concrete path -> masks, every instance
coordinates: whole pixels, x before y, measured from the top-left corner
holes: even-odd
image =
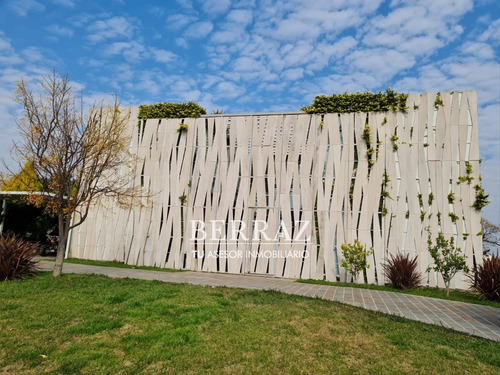
[[[173,283],[185,283],[209,286],[221,286],[248,289],[257,289],[261,290],[270,289],[292,294],[308,297],[316,297],[360,307],[370,310],[396,315],[409,319],[431,324],[439,325],[462,332],[500,342],[500,308],[439,299],[399,293],[355,288],[300,283],[293,280],[287,279],[242,275],[195,272],[166,272],[132,269],[94,266],[65,263],[63,269],[64,273],[89,274],[100,274],[115,278],[128,278],[152,280],[157,280]],[[55,262],[40,261],[41,270],[52,270]]]

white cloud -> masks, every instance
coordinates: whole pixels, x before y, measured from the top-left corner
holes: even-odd
[[[494,59],[495,53],[491,46],[485,43],[467,42],[462,47],[463,53],[472,55],[479,59]]]
[[[214,96],[217,98],[235,98],[241,96],[245,91],[245,89],[231,82],[222,82],[216,85]]]
[[[188,38],[194,38],[192,39],[202,38],[206,37],[213,29],[213,24],[209,22],[198,22],[193,24],[188,27],[184,33],[184,36]]]
[[[10,39],[6,38],[4,33],[0,31],[0,65],[7,66],[11,66],[19,64],[23,62],[23,61],[15,51],[11,44]]]
[[[74,33],[73,30],[67,27],[60,26],[56,24],[51,24],[53,25],[50,25],[46,28],[49,32],[58,36],[65,37],[72,37]]]
[[[115,42],[105,47],[103,51],[104,54],[109,56],[118,55],[122,55],[126,61],[134,63],[139,61],[143,59],[143,54],[146,50],[144,46],[138,42],[134,41],[129,42]]]
[[[167,27],[177,30],[184,28],[193,23],[197,20],[197,17],[191,15],[179,14],[172,14],[174,15],[169,15],[166,20],[166,23]]]
[[[15,12],[19,15],[23,16],[27,16],[27,14],[31,11],[41,11],[45,10],[45,6],[37,1],[35,0],[12,0],[7,2],[8,6]]]
[[[283,72],[282,74],[282,78],[284,78],[285,80],[289,80],[293,81],[302,78],[304,74],[304,69],[302,68],[293,68],[295,69],[290,69]]]
[[[177,38],[176,37],[175,42],[176,45],[185,49],[188,49],[189,47],[189,45],[185,38]]]
[[[75,6],[75,2],[72,0],[52,0],[52,1],[54,4],[63,6],[69,8],[74,8]]]
[[[412,57],[395,50],[378,48],[372,49],[358,49],[347,56],[346,60],[350,67],[356,68],[363,72],[370,73],[381,83],[389,80],[402,70],[412,67],[415,63],[415,61]]]
[[[21,52],[22,56],[24,57],[26,61],[31,62],[41,62],[45,60],[46,58],[43,54],[42,50],[40,48],[34,47],[28,47]]]
[[[151,48],[149,49],[155,61],[162,63],[165,63],[173,61],[176,57],[176,55],[170,51],[169,51],[162,49],[155,48]]]
[[[496,45],[500,44],[500,19],[497,19],[490,24],[487,30],[482,33],[478,38],[478,41],[485,42],[490,42],[495,45]]]
[[[228,21],[239,24],[239,25],[246,26],[252,23],[253,17],[253,15],[251,11],[247,9],[237,9],[230,11],[226,17]]]
[[[119,16],[115,16],[104,20],[99,20],[94,22],[86,28],[89,32],[88,39],[92,42],[100,42],[108,39],[121,38],[131,38],[134,32],[134,27],[128,20],[123,17]]]
[[[216,15],[219,14],[226,12],[229,8],[231,4],[231,0],[201,0],[201,5],[204,12],[211,15],[214,14]]]

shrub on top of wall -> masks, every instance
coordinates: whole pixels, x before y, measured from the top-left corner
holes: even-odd
[[[320,113],[337,113],[360,112],[383,112],[392,111],[396,112],[400,111],[405,112],[408,107],[406,104],[408,94],[400,93],[388,88],[385,92],[371,93],[372,92],[335,94],[330,96],[322,95],[317,95],[311,105],[302,107],[302,111],[309,114]]]
[[[148,105],[140,105],[138,119],[164,118],[197,118],[206,113],[206,109],[200,106],[199,104],[190,101],[186,103],[167,103],[167,102]]]

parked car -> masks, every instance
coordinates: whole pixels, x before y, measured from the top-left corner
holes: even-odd
[[[39,253],[43,256],[52,255],[56,255],[59,243],[59,238],[57,235],[48,233],[46,236],[46,240],[42,243],[41,248],[41,253]]]

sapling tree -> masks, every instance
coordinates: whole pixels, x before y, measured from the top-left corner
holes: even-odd
[[[59,236],[59,244],[53,276],[61,275],[66,243],[70,229],[79,225],[87,218],[90,207],[104,197],[115,197],[117,204],[132,205],[139,194],[133,183],[134,170],[137,160],[129,151],[130,137],[128,116],[122,113],[117,99],[111,104],[100,103],[92,106],[88,109],[84,108],[83,98],[75,96],[67,76],[54,72],[41,78],[35,91],[22,79],[17,82],[16,101],[23,106],[23,116],[16,121],[21,138],[13,147],[13,156],[21,168],[29,166],[30,174],[33,178],[32,182],[42,192],[28,197],[29,201],[58,216]]]
[[[342,268],[343,267],[352,274],[355,282],[357,280],[359,273],[370,267],[367,260],[368,256],[373,255],[373,249],[365,250],[364,245],[355,238],[354,244],[343,244],[341,245],[343,257],[344,258],[341,263]]]
[[[427,272],[433,271],[440,273],[444,281],[446,290],[446,296],[449,296],[449,289],[450,283],[454,276],[460,271],[469,272],[469,269],[466,262],[466,257],[459,248],[454,246],[454,239],[452,236],[448,241],[444,236],[442,232],[439,232],[434,245],[433,246],[432,235],[428,228],[428,249],[432,257],[434,262],[433,266],[428,267]]]

